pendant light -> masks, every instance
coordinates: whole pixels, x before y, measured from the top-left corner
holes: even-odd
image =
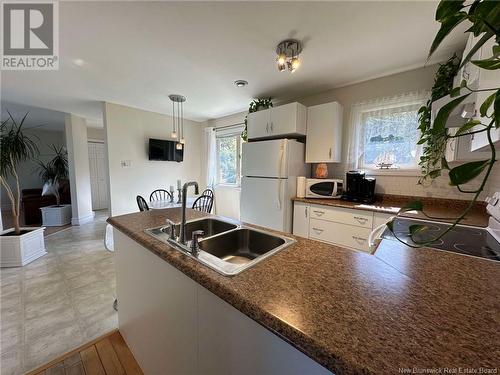
[[[179,139],[179,141],[176,145],[176,149],[180,150],[183,149],[183,145],[185,144],[184,131],[184,125],[183,104],[186,100],[186,97],[176,94],[172,94],[168,96],[172,102],[172,127],[171,138],[175,139]]]

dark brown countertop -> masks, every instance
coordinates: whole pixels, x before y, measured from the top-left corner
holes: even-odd
[[[500,263],[429,249],[410,249],[394,241],[383,240],[375,255],[296,237],[298,242],[234,277],[224,277],[169,246],[144,233],[144,229],[162,225],[167,217],[175,221],[180,220],[180,209],[176,208],[124,215],[108,219],[109,223],[245,314],[336,374],[397,374],[400,368],[493,368],[500,365]],[[207,215],[188,209],[188,219]]]
[[[465,210],[469,202],[464,200],[442,199],[420,197],[389,195],[378,195],[374,204],[365,204],[337,199],[301,198],[296,197],[292,200],[306,203],[337,207],[357,209],[392,214],[397,214],[401,207],[410,202],[418,200],[422,202],[424,206],[424,212],[428,215],[439,218],[439,221],[453,221],[452,218],[456,217]],[[488,224],[488,217],[485,202],[478,202],[469,213],[462,221],[461,224],[468,225],[486,227]],[[430,220],[420,213],[415,213],[408,212],[402,215],[412,217]]]

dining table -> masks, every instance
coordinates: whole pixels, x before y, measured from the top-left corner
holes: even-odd
[[[181,207],[183,203],[177,201],[175,198],[172,202],[170,199],[166,199],[168,200],[160,200],[150,201],[148,205],[149,205],[150,209],[163,209],[168,208]],[[187,208],[191,208],[193,204],[197,197],[188,197],[186,201],[186,206]]]

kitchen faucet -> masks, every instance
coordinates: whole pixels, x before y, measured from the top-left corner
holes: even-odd
[[[182,212],[180,228],[179,243],[183,244],[184,246],[186,243],[185,233],[186,217],[186,212],[187,194],[187,190],[189,186],[194,186],[195,188],[195,194],[197,195],[199,194],[199,190],[198,183],[195,181],[191,181],[193,182],[188,182],[183,185],[182,192]]]

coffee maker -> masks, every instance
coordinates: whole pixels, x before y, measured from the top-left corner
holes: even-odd
[[[341,198],[344,200],[356,202],[367,203],[373,203],[375,200],[375,188],[376,178],[368,178],[365,176],[365,172],[357,170],[353,170],[346,173],[346,186],[344,190],[344,193]]]

